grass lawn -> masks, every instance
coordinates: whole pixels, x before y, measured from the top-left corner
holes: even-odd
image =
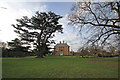
[[[47,56],[46,58],[40,59],[33,57],[15,58],[2,58],[2,77],[5,78],[118,78],[118,57],[108,58],[81,58],[74,56]]]

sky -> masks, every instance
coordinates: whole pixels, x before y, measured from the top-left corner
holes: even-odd
[[[62,24],[63,30],[63,34],[59,33],[56,33],[56,36],[54,38],[55,42],[58,43],[60,42],[58,41],[63,41],[63,40],[68,43],[68,44],[72,50],[77,51],[77,49],[83,45],[82,41],[81,36],[79,36],[78,30],[72,26],[68,25],[67,17],[70,12],[70,10],[72,7],[74,3],[75,2],[4,2],[6,1],[2,2],[0,0],[0,41],[5,42],[10,41],[18,37],[16,33],[14,31],[15,29],[10,25],[12,24],[16,24],[16,19],[22,18],[22,16],[26,16],[30,17],[35,14],[36,11],[46,12],[51,11],[59,15],[63,16],[63,18],[59,20],[59,23]]]

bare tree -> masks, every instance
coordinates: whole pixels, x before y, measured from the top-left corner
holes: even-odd
[[[89,53],[87,49],[88,48],[82,47],[79,49],[78,48],[79,55],[82,56],[83,59],[84,57],[89,55]]]
[[[94,45],[90,45],[92,46],[83,47],[79,48],[78,51],[80,54],[80,56],[83,56],[81,57],[86,56],[97,56],[95,55],[99,53],[103,51],[102,50],[100,46]]]
[[[80,32],[84,32],[85,30],[90,33],[87,34],[89,35],[93,35],[88,37],[87,36],[88,42],[88,43],[90,42],[94,43],[98,42],[102,44],[110,38],[116,37],[116,36],[120,36],[120,2],[96,2],[98,3],[90,2],[78,2],[72,7],[71,12],[68,17],[69,23],[70,25],[77,26],[78,29],[80,29]],[[120,37],[117,37],[119,38],[120,38]]]

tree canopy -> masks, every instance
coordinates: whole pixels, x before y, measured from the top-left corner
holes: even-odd
[[[8,42],[8,45],[11,50],[15,51],[28,52],[28,51],[30,47],[31,46],[24,46],[20,39],[16,38],[10,42]]]
[[[22,57],[29,56],[29,53],[28,55],[29,51],[28,51],[30,47],[31,46],[24,46],[21,41],[20,39],[16,38],[15,39],[9,42],[8,41],[5,48],[3,45],[2,50],[2,57]]]
[[[58,20],[63,17],[59,15],[54,14],[56,13],[51,12],[45,13],[47,12],[41,12],[37,11],[35,15],[30,18],[26,17],[28,16],[23,16],[23,18],[15,20],[18,22],[16,25],[12,24],[12,26],[16,29],[15,32],[19,34],[19,36],[24,43],[25,44],[29,45],[33,44],[34,48],[35,48],[37,53],[37,57],[43,57],[43,55],[47,54],[49,52],[49,48],[48,46],[52,43],[54,43],[54,40],[50,39],[53,38],[55,36],[55,32],[57,31],[62,33],[63,27],[62,29],[62,25],[59,24]]]

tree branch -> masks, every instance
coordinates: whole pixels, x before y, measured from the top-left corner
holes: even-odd
[[[95,18],[95,19],[99,25],[99,22],[96,15],[92,10],[89,4],[89,6],[86,5]]]
[[[101,24],[97,24],[90,22],[83,22],[83,24],[90,24],[96,26],[104,26],[109,27],[116,28],[120,29],[120,26],[112,25]]]

